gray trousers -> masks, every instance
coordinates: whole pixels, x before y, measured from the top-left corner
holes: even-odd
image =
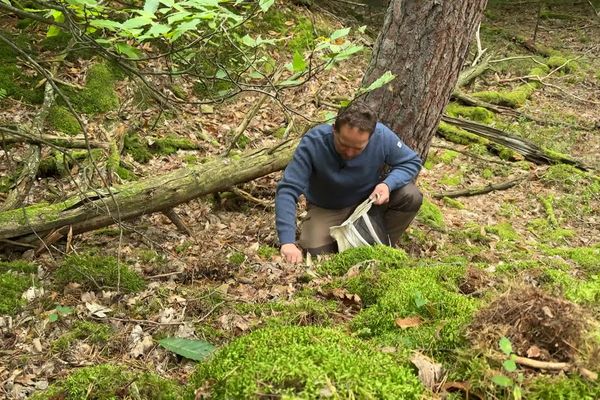
[[[299,242],[300,247],[313,255],[337,252],[337,245],[329,233],[329,228],[340,224],[348,218],[358,204],[341,209],[325,209],[309,203],[307,207],[307,215],[301,225],[301,232]],[[423,201],[423,196],[414,183],[409,183],[401,188],[391,192],[389,203],[379,206],[382,213],[386,231],[389,236],[391,244],[395,245],[400,237],[415,217]]]

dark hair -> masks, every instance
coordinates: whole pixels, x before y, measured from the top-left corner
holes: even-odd
[[[348,125],[366,132],[373,133],[377,122],[377,118],[376,114],[371,107],[361,100],[357,100],[342,108],[338,112],[334,125],[334,130],[338,133],[343,125]]]

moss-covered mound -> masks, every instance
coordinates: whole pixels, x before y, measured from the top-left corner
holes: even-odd
[[[424,199],[421,207],[416,217],[418,221],[435,229],[443,229],[445,225],[444,218],[442,213],[439,207],[428,199]]]
[[[0,315],[14,315],[20,311],[21,307],[26,303],[22,298],[22,294],[30,287],[35,285],[35,277],[33,274],[37,272],[37,266],[23,261],[16,261],[12,262],[0,262]]]
[[[116,77],[108,66],[100,63],[92,66],[87,72],[86,83],[84,89],[76,93],[72,97],[72,102],[77,109],[85,113],[92,114],[100,113],[110,111],[119,107],[119,100],[115,88]]]
[[[465,270],[462,266],[440,264],[400,269],[384,273],[375,279],[369,272],[347,282],[347,288],[358,293],[366,302],[367,307],[356,316],[352,323],[352,329],[362,336],[373,337],[379,342],[391,345],[400,345],[404,347],[432,350],[459,347],[466,343],[463,332],[477,308],[479,301],[459,293],[458,283],[464,280]],[[414,317],[421,321],[418,326],[405,328],[397,324],[396,320]]]
[[[67,350],[77,341],[82,341],[99,346],[103,346],[107,344],[113,332],[111,325],[89,321],[76,321],[70,328],[69,330],[60,336],[57,340],[52,343],[52,350],[59,352]]]
[[[35,104],[42,103],[43,99],[43,87],[35,88],[35,84],[39,81],[38,75],[31,77],[26,75],[17,64],[17,57],[18,53],[3,41],[0,41],[0,92],[4,95],[0,98],[0,102],[4,96]],[[15,42],[22,48],[27,48],[27,44],[28,38],[24,35],[19,38],[9,38]],[[6,34],[4,31],[0,33]]]
[[[56,271],[54,275],[55,281],[58,286],[63,286],[71,282],[76,282],[82,285],[85,289],[90,290],[110,289],[115,290],[118,288],[122,291],[127,293],[140,291],[145,286],[145,282],[141,276],[127,265],[122,263],[118,263],[114,257],[107,257],[87,254],[85,255],[73,255],[66,258],[62,264]]]
[[[572,400],[591,400],[600,398],[600,383],[587,381],[577,376],[560,376],[556,377],[545,376],[535,379],[527,389],[524,397],[531,400],[545,400],[549,399]]]
[[[200,388],[213,399],[299,398],[312,399],[328,397],[347,399],[418,399],[423,390],[411,368],[398,363],[392,356],[378,352],[370,345],[334,329],[310,327],[277,327],[258,330],[237,339],[217,352],[205,363],[199,365],[197,370],[190,380],[190,386],[186,398],[194,399],[194,390]]]
[[[331,258],[323,263],[319,268],[319,272],[330,274],[336,276],[340,276],[346,273],[349,268],[363,262],[372,261],[376,263],[379,269],[387,269],[400,267],[406,265],[408,261],[408,257],[404,251],[386,246],[377,245],[372,247],[368,246],[350,249],[335,255]]]
[[[177,383],[160,377],[152,373],[142,373],[132,372],[130,367],[124,367],[108,364],[103,364],[96,366],[78,369],[65,379],[56,383],[46,390],[31,397],[32,400],[79,400],[83,399],[94,400],[133,399],[156,400],[181,400],[181,387]]]
[[[55,129],[64,133],[71,135],[76,135],[82,132],[78,121],[69,110],[69,109],[63,106],[53,106],[50,110],[47,118],[50,125]]]

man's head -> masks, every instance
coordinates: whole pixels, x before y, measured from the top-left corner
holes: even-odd
[[[366,147],[370,138],[374,131],[377,120],[375,112],[365,103],[361,101],[355,101],[339,111],[334,124],[334,146],[339,155],[345,160],[349,160],[359,155]]]

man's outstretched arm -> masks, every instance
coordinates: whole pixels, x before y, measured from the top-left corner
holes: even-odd
[[[397,135],[385,126],[384,135],[384,140],[386,152],[386,164],[392,168],[383,182],[388,186],[390,192],[400,188],[413,181],[417,176],[422,166],[422,161],[416,153],[399,139]]]

